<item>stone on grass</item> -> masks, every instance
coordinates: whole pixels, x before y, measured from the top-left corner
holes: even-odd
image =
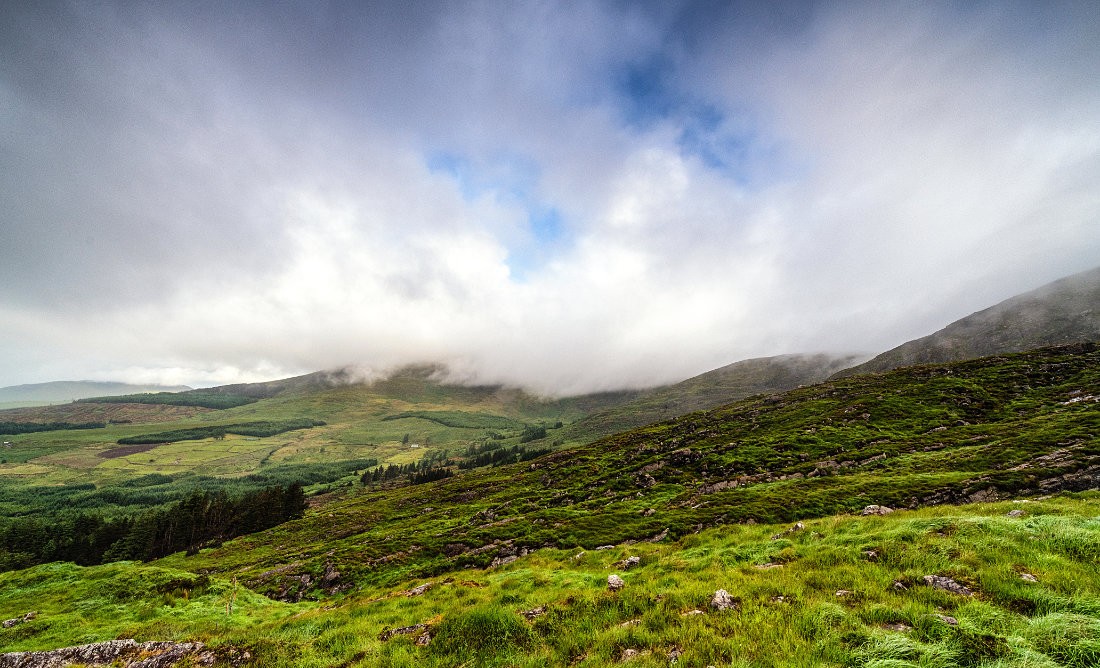
[[[724,589],[719,589],[713,595],[709,603],[709,607],[714,610],[719,611],[730,609],[738,609],[737,603],[733,597]]]
[[[622,578],[615,574],[613,574],[607,577],[607,587],[609,591],[619,591],[626,585]]]
[[[971,596],[974,591],[948,577],[933,575],[927,575],[922,578],[926,584],[938,589],[965,596]]]
[[[872,504],[865,507],[860,513],[862,516],[875,515],[886,515],[895,511],[891,508],[883,505]]]

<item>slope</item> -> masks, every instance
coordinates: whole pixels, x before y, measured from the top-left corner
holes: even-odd
[[[853,362],[855,356],[834,356],[823,354],[792,354],[740,361],[705,373],[675,384],[644,391],[641,396],[630,402],[591,414],[563,430],[563,439],[579,442],[584,442],[701,410],[709,409],[757,394],[780,392],[820,382]]]
[[[836,377],[888,370],[914,364],[940,363],[1083,341],[1100,341],[1100,267],[1064,278],[965,317],[930,335],[905,343],[870,360],[838,373]]]
[[[708,526],[741,522],[781,522],[855,510],[871,504],[907,507],[1092,488],[1100,482],[1100,351],[1094,344],[1049,349],[941,366],[910,367],[881,375],[853,377],[746,401],[643,428],[519,465],[479,470],[430,484],[365,494],[332,504],[304,519],[188,557],[174,557],[164,562],[173,567],[235,576],[255,589],[286,600],[395,582],[469,566],[483,567],[544,546],[592,548],[634,540],[681,537]],[[336,570],[339,580],[324,576]]]
[[[142,392],[176,392],[192,389],[184,386],[140,385],[116,382],[82,381],[55,381],[51,382],[19,385],[0,388],[0,408],[8,408],[64,402],[95,396],[118,395]]]

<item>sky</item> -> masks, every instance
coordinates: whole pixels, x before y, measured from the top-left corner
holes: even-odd
[[[550,395],[674,382],[744,358],[799,352],[880,352],[1013,295],[1100,264],[1100,2],[409,2],[67,2],[10,0],[0,4],[0,385],[78,379],[206,385],[263,380],[351,365],[368,377],[410,363],[446,363],[454,380],[515,384]]]

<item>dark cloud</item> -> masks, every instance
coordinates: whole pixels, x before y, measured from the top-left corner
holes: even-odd
[[[691,2],[687,3],[288,3],[7,3],[0,11],[0,325],[0,376],[15,382],[86,376],[197,383],[248,379],[353,363],[376,369],[408,362],[444,360],[467,377],[525,383],[552,392],[667,381],[750,356],[805,350],[880,350],[1055,277],[1099,264],[1100,90],[1095,86],[1100,16],[1096,3],[935,5]]]

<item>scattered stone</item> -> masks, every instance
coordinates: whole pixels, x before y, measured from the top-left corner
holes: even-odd
[[[776,534],[771,537],[771,540],[778,540],[791,534],[804,529],[805,527],[802,522],[796,522],[792,527],[783,532]]]
[[[616,547],[613,545],[603,545],[598,547],[597,546],[596,551],[601,551],[613,549]]]
[[[781,567],[781,564],[776,563],[772,562],[770,562],[763,564],[758,564],[754,566],[756,569],[763,570],[767,570]]]
[[[862,556],[867,559],[873,561],[877,560],[880,555],[878,551],[873,549],[871,550],[866,550],[862,552]]]
[[[774,603],[783,603],[787,600],[785,596],[781,595],[776,595],[778,596],[771,597],[770,601]]]
[[[613,574],[607,577],[607,584],[608,590],[613,592],[621,590],[625,586],[625,582],[617,575]]]
[[[1038,582],[1038,578],[1032,574],[1026,573],[1021,574],[1021,579],[1028,582],[1034,583]]]
[[[892,631],[901,632],[906,632],[912,630],[912,627],[906,624],[898,622],[900,623],[891,623],[883,624],[881,628]]]
[[[648,508],[641,512],[643,517],[649,517],[655,514],[656,510],[652,508]]]
[[[1006,516],[1014,518],[1018,518],[1022,517],[1026,515],[1025,511],[1018,509],[1014,509],[1005,514]]]
[[[619,624],[619,627],[623,628],[627,628],[641,623],[641,619],[632,619],[625,622]]]
[[[669,532],[669,528],[666,528],[658,534],[646,541],[652,543],[657,543],[662,541],[668,536]]]
[[[518,613],[529,621],[531,621],[543,615],[547,612],[547,607],[544,605],[525,611]]]
[[[892,588],[897,591],[907,591],[909,587],[900,581],[894,581],[892,584]]]
[[[415,643],[416,646],[428,646],[430,643],[432,638],[430,629],[427,629],[420,635],[416,638]]]
[[[384,630],[379,636],[379,640],[384,642],[397,635],[411,635],[423,632],[427,632],[429,628],[427,624],[416,624],[409,626],[399,627],[392,629]]]
[[[865,507],[860,513],[862,516],[877,515],[883,516],[895,512],[892,508],[885,506],[874,504]]]
[[[626,559],[617,563],[617,566],[623,570],[628,570],[640,564],[640,557],[635,556],[631,556]]]
[[[709,602],[709,606],[712,610],[719,611],[730,609],[738,610],[738,605],[734,598],[724,589],[719,589],[714,594]]]
[[[511,556],[507,556],[499,557],[494,558],[490,565],[490,568],[494,568],[505,565],[511,563],[515,561],[519,558],[516,554]]]
[[[840,598],[847,597],[853,593],[849,590],[844,589],[840,589],[835,592],[835,596]]]
[[[706,612],[698,609],[694,609],[689,611],[681,613],[681,617],[693,616],[698,615],[702,615]]]
[[[583,550],[572,557],[573,560],[578,560],[584,557],[586,553]]]
[[[422,595],[434,587],[435,583],[428,582],[406,591],[402,593],[407,597],[414,597]]]
[[[952,626],[958,626],[958,620],[953,617],[941,614],[934,614],[933,617],[946,624]]]
[[[633,649],[625,649],[622,653],[620,657],[620,661],[623,662],[630,660],[640,655],[640,651]]]
[[[80,665],[89,668],[171,668],[185,661],[191,666],[212,666],[217,657],[200,642],[150,642],[138,643],[132,639],[122,639],[46,651],[18,652],[0,654],[0,668],[61,668],[65,666]],[[238,657],[230,657],[229,664],[235,666],[251,658],[247,652]]]
[[[927,575],[922,578],[926,584],[938,589],[965,596],[970,596],[974,593],[970,589],[950,578],[933,575]]]
[[[676,663],[682,654],[678,647],[673,647],[667,655],[667,658],[670,663]]]

